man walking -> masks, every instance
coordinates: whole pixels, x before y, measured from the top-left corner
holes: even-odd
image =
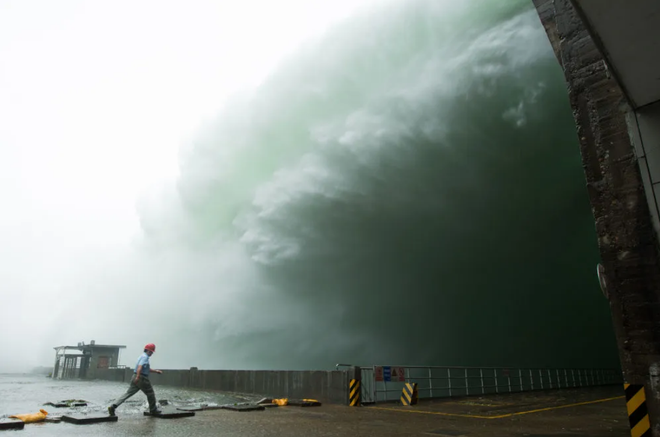
[[[115,416],[115,410],[123,403],[139,391],[143,391],[147,397],[149,405],[149,410],[152,415],[161,413],[156,404],[156,400],[152,385],[149,380],[149,376],[150,372],[162,374],[161,370],[150,369],[149,359],[155,351],[155,345],[150,343],[145,346],[143,354],[138,359],[130,385],[126,393],[116,400],[108,407],[108,411],[111,416]]]

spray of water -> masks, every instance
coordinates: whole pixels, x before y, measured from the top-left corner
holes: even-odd
[[[385,3],[342,23],[287,58],[258,88],[234,97],[181,153],[179,180],[141,199],[138,206],[143,232],[132,247],[90,260],[67,286],[70,299],[93,296],[95,308],[62,328],[67,332],[84,332],[137,348],[144,338],[159,344],[159,359],[170,367],[327,368],[337,362],[471,365],[610,365],[616,362],[607,308],[592,274],[597,252],[571,116],[560,71],[539,20],[528,1],[466,1],[412,0]],[[52,308],[57,317],[65,318],[66,304]]]

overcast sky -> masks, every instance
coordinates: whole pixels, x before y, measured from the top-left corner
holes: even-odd
[[[2,204],[0,224],[0,291],[3,307],[0,326],[0,370],[15,370],[18,363],[41,364],[40,357],[50,355],[55,342],[88,340],[82,331],[79,339],[59,339],[50,312],[55,301],[67,298],[59,293],[80,262],[121,251],[139,231],[135,205],[141,193],[177,176],[177,152],[204,120],[214,116],[230,93],[256,86],[281,59],[307,38],[322,33],[327,26],[352,13],[357,7],[376,0],[240,0],[133,1],[117,0],[3,0],[0,4],[0,197]],[[71,302],[72,317],[81,308],[79,303]]]

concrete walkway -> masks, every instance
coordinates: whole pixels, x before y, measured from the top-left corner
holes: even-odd
[[[630,436],[622,387],[608,387],[594,389],[568,390],[424,401],[413,407],[404,407],[393,404],[381,404],[374,406],[354,408],[335,405],[326,405],[319,407],[280,407],[251,412],[238,412],[219,410],[197,412],[195,417],[168,420],[146,417],[120,416],[118,422],[92,425],[52,424],[27,425],[18,435],[53,436],[57,435],[90,436],[287,436],[295,437],[320,436],[458,436],[493,437],[524,436],[533,437],[556,436],[590,436],[594,437],[617,436]]]

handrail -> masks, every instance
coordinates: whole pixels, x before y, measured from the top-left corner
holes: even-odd
[[[428,366],[406,365],[389,365],[364,366],[360,366],[361,368],[384,367],[402,367],[410,369],[462,369],[477,370],[482,369],[486,370],[515,369],[540,370],[615,370],[611,368],[575,367],[537,367],[513,366],[480,367],[480,366],[471,367],[469,366]],[[353,366],[346,364],[339,364],[336,366]]]
[[[362,383],[362,404],[398,400],[403,383],[417,383],[420,397],[444,397],[478,395],[493,393],[514,392],[564,388],[575,388],[622,383],[623,377],[620,369],[606,368],[545,368],[523,367],[476,367],[442,366],[360,366]],[[396,378],[389,379],[386,367],[402,369]],[[378,372],[379,378],[375,378]]]

